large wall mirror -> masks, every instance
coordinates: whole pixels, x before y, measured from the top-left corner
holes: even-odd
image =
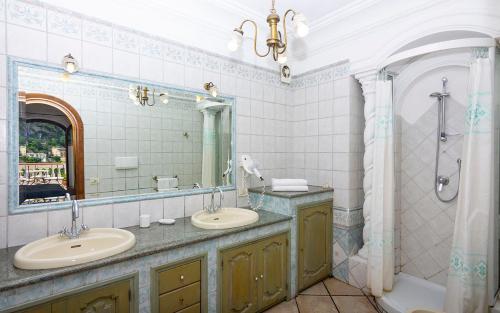
[[[234,142],[235,122],[232,98],[218,96],[214,97],[204,92],[184,89],[87,73],[68,74],[57,68],[11,60],[9,64],[11,85],[9,122],[10,136],[10,208],[13,213],[52,207],[64,207],[65,194],[69,193],[74,199],[83,199],[94,204],[137,200],[204,192],[208,188],[219,186],[234,188],[234,173],[232,165],[235,155]]]

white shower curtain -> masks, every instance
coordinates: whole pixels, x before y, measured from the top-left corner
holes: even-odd
[[[370,214],[371,221],[369,232],[369,237],[367,277],[368,286],[374,296],[381,296],[384,290],[388,291],[392,290],[394,275],[394,202],[395,182],[394,159],[393,118],[393,110],[392,81],[384,77],[376,81],[375,135],[374,141],[373,186],[372,197],[373,205]],[[383,72],[380,76],[386,76]]]
[[[446,294],[445,311],[449,313],[487,313],[487,278],[488,266],[487,262],[488,242],[489,229],[489,221],[493,216],[494,198],[493,189],[494,183],[493,162],[494,158],[493,143],[492,78],[492,66],[487,49],[475,49],[470,68],[467,105],[462,158],[462,165],[458,199]]]

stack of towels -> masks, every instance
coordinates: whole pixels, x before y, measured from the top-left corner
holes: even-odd
[[[307,180],[303,179],[277,179],[273,178],[272,181],[272,191],[281,192],[306,192],[308,191],[308,187]]]

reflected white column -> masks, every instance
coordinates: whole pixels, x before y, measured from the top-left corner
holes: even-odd
[[[365,124],[364,137],[364,141],[365,151],[363,160],[364,170],[364,174],[363,185],[364,193],[363,214],[364,218],[363,239],[364,245],[358,252],[359,256],[366,260],[368,257],[368,248],[370,241],[369,235],[370,229],[370,216],[373,204],[372,198],[373,180],[373,163],[374,159],[373,152],[373,148],[375,133],[375,86],[377,75],[377,71],[374,70],[361,73],[355,76],[357,80],[361,82],[365,102],[364,109]]]
[[[202,186],[207,187],[212,186],[216,186],[215,176],[216,160],[216,142],[215,119],[216,111],[208,109],[204,109],[199,111],[201,111],[203,115],[203,137],[202,141],[203,145],[202,152]]]

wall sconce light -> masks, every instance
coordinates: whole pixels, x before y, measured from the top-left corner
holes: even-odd
[[[169,96],[167,92],[164,92],[159,94],[160,101],[164,104],[168,104],[169,100]]]
[[[155,91],[153,88],[152,97],[149,96],[149,89],[147,86],[141,87],[143,86],[133,86],[133,85],[129,87],[129,98],[137,105],[146,106],[146,105],[150,106],[154,106],[155,104]],[[152,100],[151,102],[149,101]]]
[[[62,64],[63,68],[66,72],[71,74],[77,72],[79,69],[78,64],[75,58],[69,53],[67,55],[63,57]]]
[[[209,82],[204,84],[204,88],[213,98],[217,97],[218,93],[218,92],[217,88],[213,82]]]

